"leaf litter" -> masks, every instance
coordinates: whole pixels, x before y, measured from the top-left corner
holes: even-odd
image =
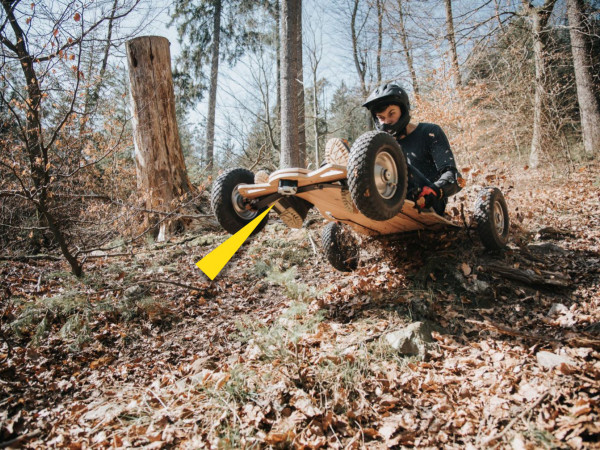
[[[314,253],[307,233],[317,234],[322,224],[318,216],[307,229],[291,232],[274,220],[261,235],[247,243],[216,281],[208,281],[193,265],[216,241],[185,239],[160,248],[138,248],[118,259],[98,258],[86,265],[88,277],[79,281],[70,276],[62,262],[1,263],[3,301],[1,362],[0,442],[18,441],[22,447],[117,448],[247,448],[271,446],[309,449],[328,448],[403,447],[598,448],[600,365],[599,293],[600,235],[599,199],[592,183],[600,172],[596,165],[562,178],[529,171],[526,179],[496,171],[493,175],[507,196],[513,222],[510,249],[502,254],[487,254],[470,232],[426,233],[379,242],[365,240],[360,269],[348,275],[336,271]],[[439,325],[425,356],[404,356],[390,347],[384,336],[422,319]],[[472,204],[473,196],[466,188],[448,209],[458,214],[460,203]],[[469,175],[485,180],[485,168],[473,168]]]

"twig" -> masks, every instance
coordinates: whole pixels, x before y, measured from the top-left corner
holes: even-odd
[[[461,203],[461,208],[460,212],[461,218],[465,227],[467,234],[468,239],[473,243],[473,239],[471,235],[471,224],[467,224],[467,222],[464,210],[464,203]]]
[[[177,286],[185,288],[192,290],[203,290],[203,288],[201,287],[186,284],[167,280],[140,280],[135,283],[142,284],[147,283],[168,284]]]
[[[572,281],[569,276],[561,273],[546,271],[539,271],[539,274],[530,269],[521,270],[510,267],[500,263],[489,263],[482,266],[482,270],[486,272],[490,272],[504,277],[531,285],[538,285],[558,287],[569,287],[572,285]]]
[[[126,252],[124,253],[107,254],[97,255],[89,255],[85,257],[85,260],[95,259],[102,258],[106,258],[124,256],[130,256],[134,255],[130,252]]]
[[[567,344],[576,347],[591,347],[597,350],[600,349],[600,340],[585,336],[580,336],[576,337],[559,339],[560,338],[552,338],[541,335],[524,333],[523,332],[502,326],[493,324],[488,321],[482,322],[470,319],[467,319],[466,322],[479,326],[483,328],[503,334],[532,340],[538,342]]]
[[[517,416],[513,418],[501,432],[487,438],[482,442],[482,446],[488,445],[492,442],[499,439],[505,435],[512,427],[519,420],[536,407],[549,395],[549,390],[540,396],[534,403],[524,410]]]
[[[163,407],[164,409],[168,409],[167,407],[160,397],[152,390],[148,389],[147,392],[150,392],[159,402]]]
[[[318,256],[318,253],[316,245],[309,230],[307,228],[306,233],[307,235],[312,247],[315,256]]]
[[[0,448],[5,448],[21,442],[25,440],[27,440],[37,436],[41,434],[41,430],[36,430],[32,432],[24,435],[19,436],[11,440],[0,443]]]
[[[16,255],[12,256],[8,255],[0,255],[0,261],[11,261],[26,262],[32,260],[44,260],[59,261],[63,258],[57,256],[42,254],[38,255]]]
[[[550,342],[557,342],[557,339],[550,339],[544,336],[536,335],[520,332],[520,331],[498,325],[493,324],[487,321],[483,322],[478,321],[470,319],[467,319],[466,322],[482,327],[482,328],[501,333],[502,334],[529,339],[537,341]]]

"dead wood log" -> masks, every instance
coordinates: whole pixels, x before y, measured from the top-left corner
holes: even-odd
[[[534,285],[561,287],[569,287],[573,284],[571,278],[566,274],[555,272],[539,270],[535,271],[531,269],[520,269],[511,267],[498,263],[489,263],[481,266],[481,270],[485,272],[497,274],[506,278],[522,282],[527,284]]]
[[[176,121],[175,106],[175,98],[171,71],[170,44],[166,38],[155,36],[144,36],[127,41],[126,46],[128,61],[132,111],[132,119],[138,191],[145,200],[147,209],[171,212],[174,203],[185,194],[197,192],[188,178]],[[172,219],[158,221],[155,216],[148,221],[160,227],[157,242],[164,241],[170,230],[176,228]]]
[[[467,319],[466,322],[474,325],[479,328],[510,336],[516,337],[535,342],[554,343],[558,343],[562,345],[568,344],[572,347],[583,347],[592,348],[596,350],[600,350],[600,340],[581,332],[577,333],[571,333],[567,336],[562,338],[555,338],[543,335],[523,332],[519,330],[513,329],[505,326],[492,323],[487,320],[483,322],[471,319]]]

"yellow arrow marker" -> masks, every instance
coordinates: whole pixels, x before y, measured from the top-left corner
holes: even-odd
[[[216,277],[223,268],[268,213],[273,206],[271,206],[236,233],[229,238],[199,261],[196,264],[201,271],[203,271],[212,281]]]

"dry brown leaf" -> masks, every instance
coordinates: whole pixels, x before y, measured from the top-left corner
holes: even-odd
[[[305,392],[301,390],[297,390],[294,394],[290,400],[290,404],[306,416],[310,418],[321,414],[322,412],[320,409],[314,406],[311,397]]]
[[[270,445],[277,445],[286,442],[291,442],[296,437],[297,433],[296,429],[299,423],[300,423],[307,417],[298,411],[294,411],[289,417],[286,417],[275,423],[275,424],[265,439],[265,442]]]
[[[461,269],[463,273],[465,276],[469,276],[472,272],[472,268],[466,263],[463,262],[461,265]]]

